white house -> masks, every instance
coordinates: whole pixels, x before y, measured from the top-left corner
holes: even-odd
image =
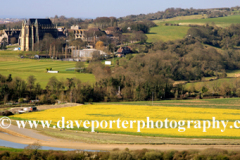
[[[85,49],[81,50],[73,50],[73,58],[76,59],[91,59],[95,53],[96,54],[103,55],[107,55],[106,53],[100,50],[94,49]]]

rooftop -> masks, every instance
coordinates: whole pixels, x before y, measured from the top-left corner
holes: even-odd
[[[52,21],[49,19],[35,19],[31,18],[26,21],[25,22],[26,24],[31,25],[37,25],[35,24],[42,25],[52,25]]]

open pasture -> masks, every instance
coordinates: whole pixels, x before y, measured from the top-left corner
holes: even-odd
[[[206,18],[206,15],[191,15],[189,16],[179,16],[171,18],[158,20],[154,20],[153,22],[157,24],[164,24],[162,22],[168,23],[169,21],[173,21],[186,20],[197,19],[201,19]]]
[[[188,25],[190,24],[195,25],[193,24],[200,25],[205,25],[206,23],[210,24],[210,25],[214,23],[216,25],[222,27],[227,27],[231,25],[232,24],[239,24],[240,22],[240,15],[232,15],[234,16],[230,16],[215,18],[198,19],[192,19],[176,20],[168,21],[168,23],[184,25]],[[159,23],[161,24],[160,20]],[[161,22],[164,23],[166,22]]]
[[[184,37],[187,33],[187,32],[190,27],[186,26],[167,26],[159,25],[155,27],[153,27],[151,28],[149,34],[146,34],[148,38],[148,42],[155,42],[160,40],[164,41],[175,40],[184,38]]]
[[[32,59],[22,58],[22,59],[18,57],[19,52],[17,51],[0,51],[0,74],[7,76],[12,73],[12,77],[19,77],[25,80],[31,75],[34,75],[39,83],[40,83],[42,87],[45,87],[50,77],[54,76],[59,80],[66,80],[66,78],[72,78],[74,77],[79,79],[83,82],[88,82],[92,83],[96,81],[94,75],[85,73],[77,73],[73,71],[65,71],[70,68],[74,68],[76,62],[64,61],[57,60],[43,59]],[[52,70],[59,71],[59,73],[55,74],[47,73],[46,68],[52,68]]]
[[[240,22],[240,15],[236,15],[224,17],[214,18],[206,18],[206,15],[193,15],[191,16],[181,16],[168,19],[158,20],[153,21],[159,26],[153,27],[151,28],[149,34],[146,34],[148,38],[148,42],[155,42],[160,40],[165,41],[181,39],[186,35],[189,28],[190,28],[189,25],[203,25],[207,24],[207,23],[211,25],[214,24],[221,27],[227,27],[231,25],[232,24],[239,24]],[[178,24],[181,26],[167,26],[163,25],[166,23],[173,24]]]

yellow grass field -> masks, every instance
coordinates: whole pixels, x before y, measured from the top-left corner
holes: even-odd
[[[15,119],[34,120],[52,120],[52,126],[56,126],[58,121],[65,117],[65,127],[71,123],[67,123],[68,120],[75,122],[75,120],[81,121],[89,120],[90,122],[93,120],[97,120],[100,122],[105,119],[108,123],[107,129],[96,128],[95,131],[102,132],[116,133],[138,135],[143,135],[165,137],[194,137],[198,138],[202,137],[207,138],[235,138],[240,139],[240,129],[234,129],[234,121],[240,120],[240,110],[236,109],[205,108],[182,107],[156,106],[130,105],[109,105],[97,104],[95,105],[84,105],[80,106],[45,110],[45,111],[16,115],[11,117]],[[203,120],[209,120],[212,124],[212,117],[214,117],[220,121],[219,128],[217,128],[217,123],[215,123],[215,130],[212,125],[208,130],[208,124],[206,121],[206,132],[203,132]],[[137,132],[138,128],[137,123],[133,123],[133,128],[130,128],[130,120],[145,120],[145,128],[140,128],[141,132]],[[182,120],[186,120],[184,125],[180,130],[178,124],[175,128],[170,128],[170,120],[176,120],[176,122]],[[113,120],[117,121],[119,117],[121,121],[120,124],[120,128],[117,128],[117,123],[112,124],[112,129],[109,128],[110,124],[109,121]],[[150,120],[154,121],[154,128],[147,128],[147,116]],[[122,122],[126,119],[129,123],[125,130],[122,126]],[[229,120],[225,129],[224,128],[220,120]],[[200,128],[194,128],[199,123],[195,123],[196,119],[200,121]],[[165,128],[166,126],[164,121],[167,117],[169,121],[167,124],[169,128]],[[164,127],[160,128],[160,120],[163,122],[163,126]],[[194,122],[188,124],[188,120],[193,120]],[[76,130],[82,130],[85,128],[81,127],[80,129],[73,128]],[[156,128],[156,122],[159,121],[158,124],[158,128]],[[174,127],[174,121],[171,125]],[[235,123],[239,126],[240,126],[240,123]],[[144,124],[140,123],[140,127]],[[149,127],[151,127],[151,123],[149,123]],[[87,126],[91,127],[91,124],[87,125]],[[185,132],[179,132],[179,130],[183,131]],[[75,123],[72,124],[76,127]],[[225,130],[222,133],[221,130]],[[105,124],[103,122],[103,127]],[[91,130],[91,128],[86,130]],[[96,121],[95,124],[96,127]]]

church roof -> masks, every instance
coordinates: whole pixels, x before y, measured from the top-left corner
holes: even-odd
[[[52,21],[49,19],[28,19],[27,24],[28,25],[37,25],[35,24],[42,25],[52,25]]]
[[[20,34],[20,30],[5,30],[5,32],[7,35]]]

